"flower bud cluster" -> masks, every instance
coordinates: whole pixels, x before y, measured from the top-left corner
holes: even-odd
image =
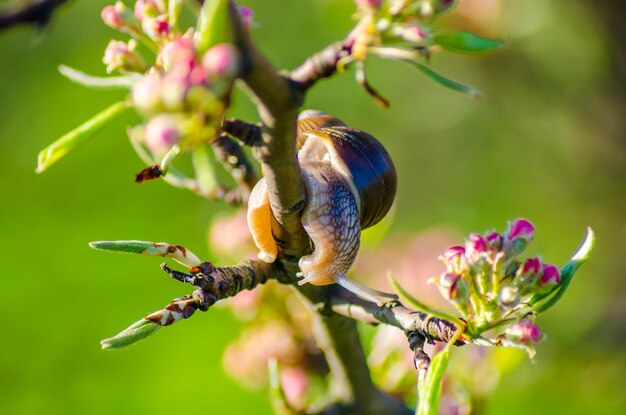
[[[229,100],[229,96],[240,66],[238,52],[232,44],[224,43],[215,45],[202,53],[198,51],[193,37],[194,28],[181,32],[173,21],[169,7],[176,7],[173,2],[162,0],[137,0],[132,9],[120,1],[114,5],[105,7],[102,12],[102,19],[109,26],[132,37],[129,42],[111,41],[105,52],[104,61],[107,66],[107,71],[136,72],[144,74],[135,81],[132,90],[132,99],[136,109],[146,118],[146,123],[133,129],[131,134],[146,146],[156,160],[160,159],[175,145],[187,148],[212,139],[217,133]],[[139,43],[156,52],[157,56],[153,64],[147,65],[136,50]],[[246,8],[239,8],[245,26],[251,24],[252,12]]]
[[[142,57],[137,51],[137,43],[133,38],[126,43],[121,41],[111,40],[106,47],[103,59],[103,63],[107,66],[107,72],[110,73],[116,70],[131,72],[141,72],[147,68]]]
[[[475,333],[479,333],[502,324],[511,323],[522,318],[529,312],[536,301],[555,290],[561,282],[560,271],[556,266],[544,263],[538,257],[522,260],[520,256],[534,237],[535,227],[526,219],[516,219],[504,233],[490,232],[482,235],[473,234],[468,237],[464,246],[453,246],[440,257],[446,266],[446,271],[437,278],[433,279],[443,297],[453,304]],[[524,344],[533,343],[540,338],[540,330],[532,331],[529,327],[530,321],[522,320],[519,326],[514,324],[507,329],[506,336],[511,341]]]
[[[383,56],[387,58],[405,59],[415,53],[415,48],[419,48],[419,53],[427,56],[440,49],[435,45],[432,25],[436,19],[453,8],[457,4],[457,0],[354,0],[358,10],[357,16],[359,23],[350,36],[354,39],[353,58],[364,60],[368,46],[394,45],[386,49]]]

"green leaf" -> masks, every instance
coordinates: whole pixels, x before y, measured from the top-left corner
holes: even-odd
[[[419,392],[419,400],[416,412],[416,415],[437,415],[441,393],[441,383],[446,370],[449,363],[450,355],[449,349],[446,347],[434,356],[428,368],[428,371],[422,387]]]
[[[586,233],[585,238],[570,260],[561,270],[561,282],[558,286],[558,291],[546,302],[535,308],[535,312],[541,313],[546,311],[558,302],[565,292],[572,280],[575,273],[589,258],[592,250],[595,244],[595,234],[589,226]],[[530,302],[533,303],[541,299],[531,299]]]
[[[197,30],[195,36],[195,43],[199,54],[201,55],[208,49],[217,44],[231,41],[232,37],[232,32],[229,19],[229,0],[205,0],[201,10]]]
[[[434,35],[434,42],[439,45],[445,50],[458,53],[472,54],[489,52],[504,46],[504,42],[500,40],[484,38],[470,32],[464,31],[452,31],[448,32],[438,33]]]
[[[116,103],[106,109],[75,129],[66,134],[41,151],[38,156],[38,164],[36,172],[40,173],[44,171],[57,161],[73,150],[79,145],[91,138],[96,132],[108,123],[132,107],[129,102],[124,101]]]
[[[181,13],[183,4],[183,0],[168,0],[168,20],[169,24],[172,29],[178,29],[178,24],[179,18]]]
[[[101,341],[100,343],[103,350],[114,350],[123,348],[128,346],[151,335],[161,328],[161,326],[143,319],[133,324],[126,329],[115,336]]]
[[[129,240],[127,241],[123,240],[121,241],[100,241],[90,242],[89,245],[92,249],[108,251],[121,252],[128,253],[141,254],[146,251],[153,247],[153,243],[145,241]]]
[[[83,86],[94,89],[124,89],[128,90],[133,86],[134,82],[132,78],[127,76],[107,77],[100,77],[92,76],[80,71],[64,65],[60,65],[58,68],[59,72],[67,78],[72,81]]]
[[[99,250],[138,254],[149,256],[158,256],[172,259],[187,267],[199,266],[202,262],[194,253],[181,246],[160,242],[154,242],[130,240],[121,240],[119,241],[102,241],[90,242],[89,246],[94,249]]]
[[[417,66],[420,71],[432,79],[443,86],[453,90],[467,94],[474,99],[478,99],[482,98],[482,94],[479,90],[475,88],[458,82],[445,77],[434,71],[427,66],[417,62],[410,61],[408,62],[412,63]]]

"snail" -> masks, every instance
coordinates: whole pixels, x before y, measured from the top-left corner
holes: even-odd
[[[301,258],[299,263],[302,279],[298,281],[299,286],[306,283],[320,286],[337,283],[363,299],[380,304],[384,302],[381,298],[397,298],[361,285],[346,277],[359,251],[361,230],[376,224],[387,214],[393,203],[397,186],[396,171],[390,156],[380,142],[366,132],[346,126],[343,122],[336,118],[317,111],[308,110],[301,113],[298,119],[297,142],[299,163],[307,197],[307,201],[302,211],[301,222],[313,245],[313,253]],[[271,232],[271,211],[265,179],[261,179],[252,190],[248,204],[248,224],[256,246],[260,249],[259,258],[270,263],[275,261],[277,254],[277,246]]]

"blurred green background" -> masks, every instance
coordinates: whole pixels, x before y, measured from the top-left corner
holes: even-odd
[[[626,286],[624,281],[626,234],[626,90],[625,39],[617,16],[625,16],[621,2],[573,0],[465,0],[464,13],[448,17],[448,24],[507,39],[510,46],[499,53],[478,57],[436,55],[432,68],[482,89],[486,98],[478,102],[436,85],[410,67],[395,63],[372,61],[369,80],[393,103],[389,110],[381,110],[354,82],[350,73],[319,83],[305,105],[332,113],[382,139],[397,163],[400,184],[394,232],[415,234],[437,225],[451,226],[465,233],[505,227],[507,220],[525,216],[538,226],[533,252],[542,254],[546,261],[563,265],[591,225],[598,236],[597,248],[558,307],[539,320],[550,339],[539,346],[537,365],[526,361],[504,377],[486,407],[488,414],[526,414],[530,413],[607,414],[626,413],[626,323]],[[96,74],[104,74],[101,56],[108,39],[122,37],[100,23],[100,10],[111,1],[74,1],[56,13],[51,25],[41,33],[27,26],[0,33],[0,194],[0,249],[3,269],[1,281],[0,414],[169,413],[178,410],[217,414],[270,413],[267,395],[243,390],[222,371],[221,352],[239,331],[239,324],[226,309],[215,309],[162,331],[146,341],[121,352],[102,352],[97,343],[188,290],[160,273],[158,259],[108,254],[89,250],[87,242],[100,239],[144,239],[182,244],[216,263],[205,240],[212,215],[227,208],[224,204],[208,202],[159,182],[135,185],[132,175],[144,167],[130,147],[124,129],[138,120],[132,117],[118,121],[43,175],[34,175],[37,151],[124,94],[86,90],[62,78],[55,69],[62,63]],[[256,11],[255,39],[278,67],[293,68],[308,55],[344,35],[351,28],[352,0],[277,1],[245,0]],[[254,110],[244,99],[237,99],[231,115],[256,121]]]

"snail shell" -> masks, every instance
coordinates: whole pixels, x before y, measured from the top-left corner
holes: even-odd
[[[298,157],[308,200],[302,212],[302,225],[314,244],[312,254],[301,258],[299,264],[304,277],[299,284],[309,282],[315,285],[325,285],[338,282],[357,284],[344,277],[358,253],[361,230],[376,224],[387,214],[393,203],[397,187],[396,171],[390,156],[380,142],[363,131],[347,126],[338,119],[316,111],[304,111],[298,119]],[[260,251],[259,257],[267,263],[276,260],[277,246],[271,234],[271,212],[266,184],[263,178],[254,188],[249,199],[248,222],[254,240]]]

